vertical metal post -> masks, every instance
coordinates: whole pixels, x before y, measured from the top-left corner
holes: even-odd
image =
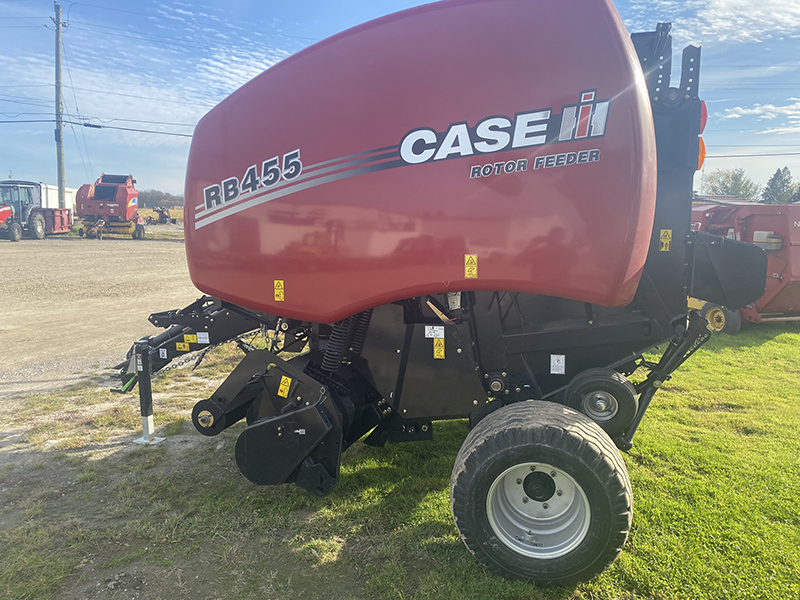
[[[65,191],[64,150],[63,139],[63,114],[62,91],[61,48],[62,47],[61,36],[62,31],[61,6],[54,0],[55,16],[55,108],[55,117],[56,123],[55,138],[57,150],[58,208],[66,208]]]
[[[143,434],[141,438],[134,440],[134,443],[149,445],[157,444],[166,438],[154,436],[153,404],[152,400],[150,346],[147,340],[141,340],[135,344],[134,349],[139,388],[140,409],[142,421]]]

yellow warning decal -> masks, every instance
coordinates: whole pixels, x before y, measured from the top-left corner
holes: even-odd
[[[670,229],[662,229],[660,233],[660,246],[659,251],[664,252],[671,252],[672,230]]]
[[[184,337],[184,341],[186,344],[197,343],[197,335],[193,334],[185,334]]]
[[[278,395],[284,398],[288,398],[290,388],[292,381],[292,379],[286,376],[282,376],[281,379],[278,391]]]
[[[277,302],[281,302],[285,301],[285,291],[284,280],[274,280],[274,300]]]
[[[433,353],[434,359],[445,359],[445,340],[442,338],[433,338]]]
[[[182,343],[178,342],[177,344],[176,342],[176,350],[179,351],[187,352],[190,350],[189,345],[188,343]]]
[[[464,260],[465,278],[477,278],[478,276],[477,254],[464,254]]]

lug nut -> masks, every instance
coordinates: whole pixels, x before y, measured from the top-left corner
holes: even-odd
[[[522,483],[522,479],[517,479],[516,482],[519,485],[523,484]]]
[[[543,506],[543,509],[548,509],[549,505],[546,503],[545,503],[541,506]]]
[[[522,501],[524,502],[522,503],[526,503],[528,502],[528,498],[527,497],[523,497]]]

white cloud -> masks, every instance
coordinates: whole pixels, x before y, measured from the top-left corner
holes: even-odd
[[[633,0],[625,11],[626,24],[631,31],[647,31],[653,29],[654,19],[672,22],[674,26],[673,34],[677,44],[683,45],[687,43],[708,44],[759,42],[783,36],[800,36],[800,2],[796,0],[702,0],[657,0],[649,2]]]
[[[780,120],[781,122],[756,133],[757,135],[770,134],[793,134],[800,133],[800,99],[790,98],[791,104],[782,105],[768,104],[756,104],[750,107],[734,107],[726,109],[724,114],[720,115],[719,119],[740,119],[744,117],[752,117],[764,121],[773,121]]]
[[[736,118],[740,118],[744,116],[753,116],[770,120],[783,116],[791,120],[800,120],[800,99],[793,103],[782,106],[777,106],[773,104],[757,104],[750,108],[736,107],[726,109],[722,119]]]

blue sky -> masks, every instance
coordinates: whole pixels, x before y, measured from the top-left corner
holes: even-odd
[[[101,173],[133,173],[140,188],[181,194],[192,126],[220,100],[266,68],[318,40],[368,20],[427,2],[408,0],[356,1],[295,0],[291,2],[243,0],[203,0],[199,2],[92,0],[88,2],[62,2],[63,18],[69,23],[64,33],[64,111],[75,124],[66,127],[66,182],[72,188],[93,180]],[[800,178],[800,0],[621,0],[616,4],[630,31],[652,30],[658,21],[672,21],[676,64],[679,50],[687,43],[702,44],[701,95],[708,104],[710,119],[704,136],[709,154],[705,169],[741,167],[762,186],[776,169],[788,165],[796,180]],[[0,139],[0,180],[13,173],[14,178],[57,182],[53,123],[20,122],[52,119],[54,98],[54,35],[50,18],[54,14],[52,0],[0,0],[0,122]],[[112,127],[163,132],[159,134],[121,130]],[[103,129],[83,127],[81,123],[104,125]],[[698,174],[694,187],[702,188],[702,174]]]

